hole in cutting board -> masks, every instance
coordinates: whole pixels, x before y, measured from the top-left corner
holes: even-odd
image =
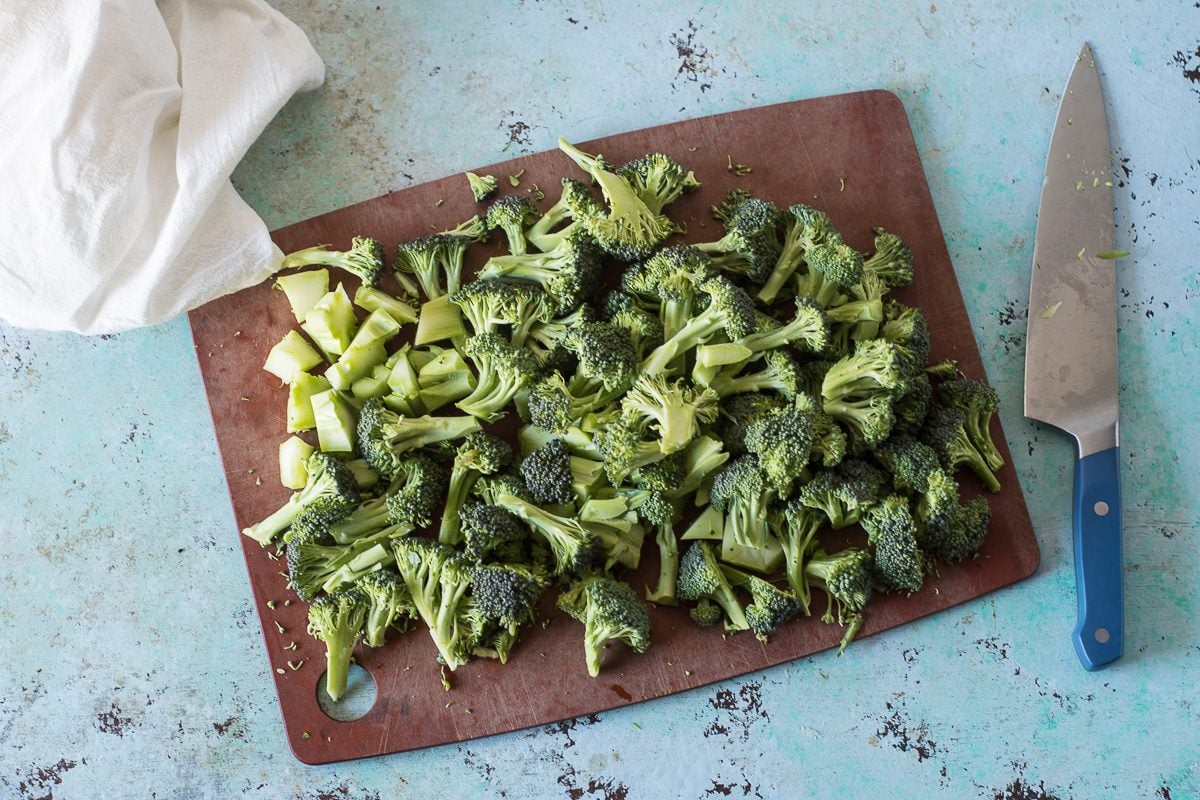
[[[325,673],[318,679],[316,693],[319,706],[326,715],[336,721],[346,722],[356,720],[366,715],[374,705],[377,697],[377,688],[374,679],[366,669],[356,664],[351,664],[348,670],[346,689],[338,701],[333,701],[325,689]]]

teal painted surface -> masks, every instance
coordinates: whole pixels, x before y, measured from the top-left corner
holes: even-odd
[[[827,653],[723,684],[565,724],[413,753],[323,768],[304,768],[287,750],[185,320],[102,340],[0,329],[0,798],[326,798],[356,800],[399,797],[640,798],[706,797],[1193,798],[1200,796],[1198,590],[1200,558],[1200,428],[1195,413],[1200,212],[1200,9],[1192,2],[1006,4],[865,3],[848,13],[841,3],[720,4],[531,2],[512,6],[290,1],[277,4],[307,31],[329,66],[327,87],[290,103],[234,176],[237,186],[272,228],[474,165],[551,147],[557,134],[582,139],[715,112],[876,86],[897,91],[908,111],[989,376],[1003,397],[1003,419],[1042,549],[1039,574],[1015,587],[858,643],[841,659]],[[1075,610],[1069,515],[1073,450],[1064,435],[1022,419],[1020,399],[1028,275],[1041,171],[1060,89],[1082,40],[1092,41],[1101,63],[1121,181],[1115,192],[1119,248],[1132,252],[1119,271],[1127,654],[1114,668],[1090,675],[1079,667],[1069,641]]]

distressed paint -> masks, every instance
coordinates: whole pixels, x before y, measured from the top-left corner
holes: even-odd
[[[94,340],[0,327],[0,679],[0,797],[142,797],[373,800],[392,797],[653,798],[869,796],[885,785],[897,797],[1069,800],[1073,798],[1194,798],[1200,796],[1194,694],[1200,671],[1195,580],[1200,562],[1200,473],[1194,403],[1197,338],[1200,149],[1191,133],[1200,128],[1200,9],[1195,2],[1009,4],[863,3],[850,21],[842,3],[785,4],[748,14],[735,4],[525,2],[503,10],[493,4],[276,3],[306,30],[329,65],[327,87],[292,101],[248,155],[234,182],[272,228],[478,163],[551,147],[558,133],[580,139],[759,104],[882,85],[905,101],[989,375],[1002,395],[1004,421],[1042,548],[1041,572],[1018,586],[857,644],[842,659],[827,653],[713,687],[540,729],[352,764],[306,769],[286,749],[185,321]],[[1026,295],[1040,173],[1069,60],[1087,38],[1101,60],[1117,162],[1117,247],[1131,252],[1118,271],[1128,639],[1126,659],[1104,672],[1084,673],[1068,643],[1074,615],[1068,496],[1072,453],[1066,436],[1020,418]]]

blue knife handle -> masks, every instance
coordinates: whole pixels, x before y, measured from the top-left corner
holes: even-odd
[[[1085,669],[1095,670],[1120,658],[1123,651],[1123,587],[1121,513],[1119,478],[1119,448],[1115,447],[1080,458],[1076,464],[1074,492],[1074,540],[1078,609],[1078,623],[1073,634],[1074,646]]]

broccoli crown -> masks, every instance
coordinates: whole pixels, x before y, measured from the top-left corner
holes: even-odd
[[[697,190],[700,185],[692,172],[687,170],[671,157],[661,153],[653,152],[629,162],[616,171],[617,175],[625,180],[649,209],[655,213],[661,212],[663,207],[678,198],[682,193]]]
[[[471,592],[476,607],[482,616],[498,623],[515,633],[517,627],[533,621],[537,603],[548,583],[548,576],[544,570],[522,564],[492,564],[473,567],[471,571]]]
[[[797,596],[756,576],[747,575],[746,586],[751,595],[752,601],[745,609],[746,618],[751,630],[755,633],[756,637],[763,641],[782,624],[804,610],[804,606]]]
[[[536,502],[548,504],[567,504],[574,500],[569,450],[563,440],[555,438],[528,454],[520,463],[520,471],[531,496]]]
[[[607,213],[602,215],[589,214],[579,220],[588,232],[607,253],[620,260],[634,261],[646,256],[675,230],[675,225],[665,216],[652,209],[639,194],[626,178],[612,172],[602,158],[584,153],[560,138],[559,147],[599,184],[608,207]]]
[[[913,263],[912,254],[909,248],[900,237],[886,231],[882,228],[874,228],[875,236],[874,240],[875,252],[863,264],[864,273],[877,276],[889,287],[907,286],[913,282]]]
[[[485,559],[519,554],[528,536],[528,530],[517,516],[499,506],[469,501],[460,510],[461,528],[465,543],[464,553],[472,562],[480,562]]]
[[[625,583],[603,575],[589,575],[582,578],[558,596],[557,604],[560,609],[585,625],[584,644],[589,674],[594,677],[600,673],[600,658],[607,641],[622,640],[636,652],[645,652],[649,645],[650,622],[646,610],[631,587]]]
[[[514,255],[520,255],[526,252],[525,228],[529,227],[541,215],[532,200],[526,195],[509,195],[497,199],[489,206],[484,221],[488,230],[501,229],[507,238],[510,252]]]
[[[985,457],[973,444],[966,430],[967,418],[962,409],[954,406],[933,405],[923,432],[924,441],[938,454],[945,468],[951,472],[963,463],[973,470],[991,491],[999,491],[1000,484]]]
[[[403,417],[389,410],[379,398],[370,398],[361,406],[357,427],[357,441],[368,464],[387,480],[394,477],[404,453],[427,445],[458,439],[480,429],[479,423],[472,417]]]
[[[985,498],[977,497],[969,502],[955,508],[943,526],[927,529],[927,538],[931,539],[929,546],[933,555],[948,563],[955,563],[976,553],[982,545],[986,537],[990,520],[990,509]]]
[[[378,240],[369,237],[355,236],[348,251],[334,251],[323,245],[296,252],[285,257],[279,270],[309,265],[319,264],[340,268],[355,275],[367,286],[377,288],[385,268],[384,248]]]
[[[748,392],[730,397],[721,403],[718,430],[720,436],[727,450],[733,453],[741,453],[746,452],[745,438],[750,426],[769,413],[787,407],[787,400],[780,395],[770,392]]]
[[[695,541],[680,559],[677,589],[677,598],[687,601],[711,600],[721,607],[726,621],[726,628],[732,630],[745,630],[749,628],[744,609],[733,590],[718,561],[716,546],[710,541]]]
[[[928,472],[924,486],[917,498],[915,513],[921,525],[922,534],[920,542],[924,548],[929,540],[936,538],[937,532],[945,530],[952,516],[959,508],[958,486],[952,476],[939,466]]]
[[[918,590],[922,586],[925,573],[925,560],[918,547],[916,525],[905,497],[893,495],[885,498],[866,512],[860,521],[868,536],[868,541],[874,548],[874,563],[878,576],[884,585],[893,589],[911,592]]]
[[[417,611],[407,586],[397,573],[388,569],[379,569],[367,573],[358,579],[353,585],[362,592],[368,603],[368,611],[364,628],[364,639],[369,646],[378,647],[383,645],[387,631],[395,622],[417,617]]]
[[[564,432],[584,415],[590,407],[586,401],[578,401],[570,392],[565,381],[559,373],[553,372],[531,386],[528,401],[528,405],[531,423],[547,431]]]
[[[700,426],[714,422],[718,411],[716,392],[708,388],[698,389],[682,379],[670,382],[661,374],[641,374],[621,401],[623,414],[639,417],[645,423],[651,424],[659,433],[662,452],[670,454],[684,449],[700,431]]]
[[[431,524],[433,517],[440,511],[445,500],[449,478],[449,474],[445,467],[423,453],[410,453],[397,461],[386,502],[390,520],[393,524],[406,523],[419,527]]]
[[[834,620],[834,606],[837,611],[836,618],[839,624],[845,624],[850,617],[861,612],[870,598],[872,591],[872,559],[869,551],[858,548],[850,548],[831,555],[818,548],[804,566],[806,576],[828,595],[829,605],[822,621],[830,622]]]
[[[808,463],[813,440],[814,414],[794,406],[790,406],[758,416],[747,428],[744,441],[747,450],[758,457],[765,476],[780,495],[788,496],[794,483],[804,472]]]

